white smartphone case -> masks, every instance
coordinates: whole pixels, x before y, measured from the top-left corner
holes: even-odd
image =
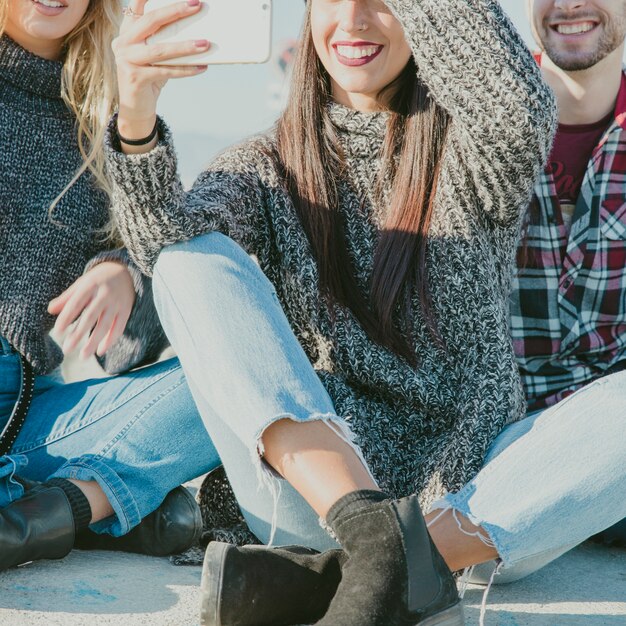
[[[170,65],[232,64],[237,63],[263,63],[270,59],[271,51],[271,39],[272,9],[271,0],[203,0],[202,8],[196,15],[186,18],[161,29],[147,40],[148,44],[204,39],[211,41],[211,48],[205,53],[164,61],[160,64]],[[146,12],[165,7],[181,0],[149,0],[144,8]]]

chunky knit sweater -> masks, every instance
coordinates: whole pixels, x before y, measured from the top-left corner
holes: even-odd
[[[45,60],[26,51],[5,35],[0,40],[0,209],[0,332],[32,365],[38,374],[48,373],[62,361],[62,353],[48,336],[55,319],[47,313],[48,301],[59,295],[77,279],[87,267],[108,259],[126,263],[132,275],[137,295],[135,306],[124,336],[101,361],[108,371],[120,371],[155,356],[163,346],[165,339],[153,306],[150,283],[129,259],[124,250],[109,251],[99,231],[108,221],[108,198],[95,187],[91,176],[84,174],[62,199],[50,219],[48,212],[50,204],[70,180],[81,163],[74,117],[61,98],[62,63]]]
[[[261,267],[273,284],[292,328],[333,400],[337,413],[347,419],[381,488],[396,496],[418,491],[425,506],[448,490],[457,490],[477,472],[492,441],[505,425],[522,417],[526,406],[508,331],[508,295],[521,216],[530,199],[535,178],[547,157],[555,126],[556,104],[525,44],[495,0],[385,0],[404,27],[421,78],[435,101],[449,112],[452,119],[442,164],[428,243],[427,262],[434,308],[445,349],[434,344],[417,309],[411,333],[419,366],[415,366],[370,339],[348,309],[341,309],[333,316],[320,290],[317,267],[273,153],[274,133],[256,137],[223,153],[202,173],[191,190],[185,193],[179,179],[171,134],[164,123],[160,125],[161,142],[148,154],[127,156],[118,151],[111,126],[107,150],[107,167],[114,184],[114,208],[125,243],[138,265],[149,274],[163,246],[210,231],[221,231],[258,258]],[[388,117],[386,113],[362,113],[331,103],[328,108],[346,157],[345,177],[339,181],[341,211],[345,220],[348,244],[358,283],[365,292],[372,273],[373,255],[386,206],[375,206],[374,184],[381,165],[380,153]]]

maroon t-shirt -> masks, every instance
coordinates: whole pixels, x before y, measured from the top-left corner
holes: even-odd
[[[575,207],[589,162],[595,149],[599,143],[603,135],[616,117],[613,111],[603,119],[593,124],[575,125],[559,124],[553,148],[548,163],[548,167],[553,177],[560,202],[564,222],[568,227],[571,223]]]

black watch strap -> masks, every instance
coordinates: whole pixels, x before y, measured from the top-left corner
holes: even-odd
[[[140,146],[149,144],[158,134],[158,118],[150,134],[146,137],[139,139],[129,139],[125,138],[120,134],[116,123],[116,130],[119,141],[127,145],[132,146]]]

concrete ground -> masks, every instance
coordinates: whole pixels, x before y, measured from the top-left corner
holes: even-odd
[[[200,567],[175,567],[166,559],[124,554],[75,551],[62,561],[32,564],[0,574],[0,624],[4,626],[56,625],[141,626],[149,625],[189,626],[198,624]],[[489,595],[485,625],[491,626],[626,626],[626,550],[611,550],[588,543],[578,548],[529,578],[511,585],[495,586]],[[483,589],[471,586],[464,597],[469,626],[478,626]]]
[[[60,625],[67,626],[189,626],[199,624],[199,587],[201,567],[176,567],[166,559],[118,553],[75,551],[62,561],[38,562],[0,574],[0,626]],[[626,626],[626,550],[611,549],[591,544],[585,544],[569,553],[531,577],[510,585],[494,586],[489,595],[485,622],[486,626]],[[483,588],[470,586],[465,597],[467,626],[478,626]],[[74,379],[79,376],[97,376],[101,373],[94,363],[81,363],[70,360],[65,372],[67,378]],[[190,488],[196,487],[200,481],[194,481]]]

